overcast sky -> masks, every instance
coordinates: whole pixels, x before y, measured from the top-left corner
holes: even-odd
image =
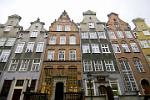
[[[0,0],[0,23],[4,24],[7,20],[8,16],[12,15],[13,14],[17,14],[22,17],[22,21],[21,19],[20,24],[21,25],[26,29],[30,26],[30,22],[32,22],[36,20],[39,17],[42,22],[45,22],[45,28],[48,30],[52,22],[59,17],[61,13],[65,10],[69,13],[68,14],[73,21],[74,19],[74,22],[81,22],[83,17],[82,13],[85,11],[90,10],[95,11],[99,20],[103,22],[107,22],[108,18],[107,15],[111,13],[112,12],[118,13],[120,18],[129,23],[132,27],[133,30],[134,26],[132,22],[132,19],[139,17],[145,18],[145,20],[150,27],[150,0]]]

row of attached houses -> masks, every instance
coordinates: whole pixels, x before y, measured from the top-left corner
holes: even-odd
[[[17,15],[13,15],[8,17],[8,21],[4,24],[0,24],[0,97],[3,100],[24,100],[25,96],[24,95],[25,92],[29,92],[46,93],[49,100],[63,100],[64,96],[64,92],[84,92],[84,96],[91,96],[95,97],[108,95],[108,99],[112,100],[113,96],[126,95],[143,95],[150,94],[150,29],[142,18],[137,18],[132,21],[135,25],[135,29],[131,31],[130,25],[119,18],[118,14],[114,13],[109,13],[107,22],[101,22],[96,16],[96,12],[89,10],[83,13],[83,19],[80,23],[76,23],[72,21],[66,11],[62,12],[59,18],[52,23],[48,31],[44,27],[45,23],[41,22],[39,18],[33,22],[32,21],[29,28],[24,30],[19,24],[21,17]]]

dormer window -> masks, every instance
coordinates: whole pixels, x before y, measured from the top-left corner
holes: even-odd
[[[89,27],[90,29],[95,28],[94,23],[90,22],[89,25]]]
[[[36,31],[32,31],[30,34],[30,37],[37,37],[38,33],[38,30],[34,30]]]
[[[62,31],[62,25],[57,25],[56,30],[57,31]]]

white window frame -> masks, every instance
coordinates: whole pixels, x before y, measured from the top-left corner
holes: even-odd
[[[27,71],[29,66],[30,60],[28,59],[23,59],[21,62],[21,67],[20,65],[19,71]]]
[[[93,22],[89,22],[88,24],[90,30],[91,29],[95,28],[95,26]]]
[[[7,62],[8,59],[10,54],[11,50],[3,50],[0,56],[0,62]]]
[[[0,46],[4,46],[5,43],[7,39],[2,37],[1,39],[0,37]]]
[[[65,25],[65,31],[71,31],[71,29],[70,25]]]
[[[124,38],[123,32],[121,31],[116,31],[117,33],[118,38]]]
[[[39,32],[38,30],[33,30],[35,31],[30,32],[30,37],[34,38],[37,37],[37,36]]]
[[[7,42],[6,42],[5,46],[13,46],[15,42],[16,38],[8,38]]]
[[[60,36],[60,44],[66,44],[66,36]]]
[[[8,71],[16,71],[17,67],[18,67],[19,61],[18,59],[13,59],[12,58],[11,63],[9,67]]]
[[[76,60],[76,50],[70,50],[69,53],[69,60]]]
[[[83,61],[84,71],[85,72],[93,71],[92,61]]]
[[[102,32],[97,32],[99,39],[106,39],[106,36],[104,31]]]
[[[150,32],[148,31],[143,31],[143,34],[146,35],[150,35]]]
[[[111,53],[109,49],[109,48],[108,44],[101,44],[102,53]]]
[[[62,31],[62,25],[57,25],[56,27],[56,31]]]
[[[139,59],[135,59],[134,62],[135,67],[136,67],[139,72],[145,72],[145,71],[141,62]]]
[[[90,94],[87,92],[93,90],[94,95],[91,96],[97,96],[96,95],[95,83],[94,80],[91,80],[91,84],[92,84],[91,88],[87,86],[89,85],[86,85],[90,82],[87,80],[85,80],[85,86],[86,90],[85,93],[86,91],[86,96],[90,96],[91,95],[87,95]]]
[[[118,95],[114,95],[117,96],[121,94],[119,83],[118,80],[109,80],[109,84],[112,89],[113,92],[115,92],[113,93],[118,92]],[[114,91],[113,87],[114,83],[117,87],[117,91],[116,88]]]
[[[132,51],[135,52],[140,52],[138,47],[136,43],[130,43]]]
[[[128,46],[129,45],[124,43],[120,45],[122,45],[123,52],[130,52],[130,50]]]
[[[49,43],[50,44],[56,44],[56,36],[50,36]]]
[[[25,53],[26,52],[33,52],[33,50],[35,42],[28,42],[26,49]]]
[[[38,42],[36,48],[36,52],[43,52],[44,48],[44,42]]]
[[[84,39],[89,39],[89,33],[87,32],[83,32],[85,33],[81,33],[81,38]]]
[[[65,50],[59,50],[58,55],[58,60],[65,60]],[[62,54],[63,57],[61,57]]]
[[[55,52],[54,50],[48,50],[47,59],[50,60],[54,60],[54,56]]]
[[[114,64],[112,60],[106,60],[104,61],[105,65],[106,71],[115,71]]]
[[[91,44],[92,52],[93,53],[100,53],[99,44]]]
[[[69,44],[76,44],[76,36],[70,36],[69,39]]]
[[[115,33],[113,31],[109,31],[108,34],[109,34],[109,38],[112,39],[117,39]]]
[[[82,44],[82,52],[85,53],[90,53],[90,48],[89,44]]]
[[[150,48],[150,47],[147,40],[141,40],[140,42],[141,48]]]
[[[4,32],[9,32],[11,30],[12,26],[10,25],[9,25],[5,27]]]
[[[121,48],[120,50],[119,44],[112,44],[113,50],[115,53],[121,53]]]
[[[104,71],[103,65],[102,61],[100,61],[96,60],[92,62],[94,62],[94,67],[95,71]]]
[[[97,39],[97,35],[96,32],[89,32],[90,39]]]
[[[23,47],[24,49],[25,42],[19,42],[17,45],[15,52],[16,53],[22,53],[23,51]]]
[[[132,33],[129,31],[125,31],[125,34],[127,38],[133,38]]]
[[[32,64],[31,71],[39,71],[41,60],[39,59],[33,59]],[[39,60],[39,62],[34,62],[37,60]]]

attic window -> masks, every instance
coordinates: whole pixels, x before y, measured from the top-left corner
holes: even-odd
[[[6,26],[5,30],[3,31],[8,32],[11,30],[12,26],[11,25],[7,25],[9,26]]]

